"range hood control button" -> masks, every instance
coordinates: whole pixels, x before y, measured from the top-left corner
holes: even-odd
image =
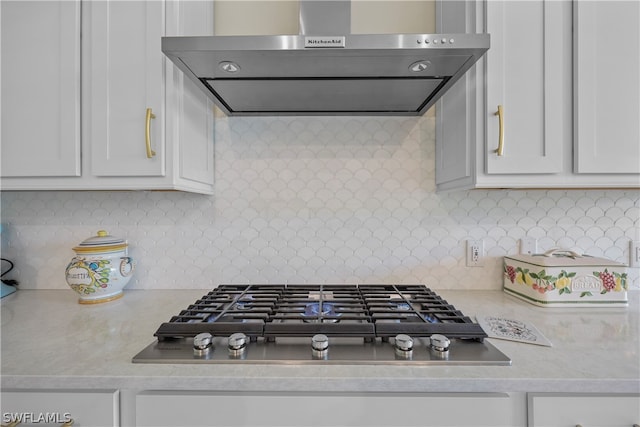
[[[448,352],[450,344],[450,340],[446,336],[439,334],[434,334],[430,336],[431,348],[438,352]]]
[[[404,334],[399,334],[395,336],[395,345],[396,349],[400,351],[407,352],[412,351],[414,342],[412,338],[408,335]]]
[[[200,333],[195,336],[193,342],[194,355],[200,356],[207,353],[211,350],[213,342],[213,335],[207,332],[203,332],[205,333]]]

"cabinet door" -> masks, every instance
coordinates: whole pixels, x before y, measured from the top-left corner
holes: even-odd
[[[574,71],[575,173],[640,173],[640,1],[574,1]]]
[[[164,1],[93,1],[87,3],[89,21],[83,28],[88,38],[87,61],[88,75],[86,80],[88,88],[86,98],[89,118],[90,134],[87,146],[91,153],[91,174],[97,176],[164,176],[165,170],[164,122],[165,118],[163,72],[164,59],[161,50],[161,39],[164,29]],[[147,116],[147,109],[151,109],[154,118]],[[147,146],[147,127],[149,131],[150,147]]]
[[[572,395],[555,393],[537,394],[528,394],[529,427],[561,427],[570,426],[597,427],[629,427],[640,424],[640,395],[622,394],[617,395],[613,394],[600,395],[596,394],[584,394]]]
[[[477,110],[483,110],[482,102],[484,101],[483,93],[480,89],[483,85],[485,56],[477,63],[436,102],[436,139],[435,180],[439,190],[474,186],[476,177],[476,144],[484,144],[483,126],[479,126],[480,119]],[[478,16],[483,14],[482,2],[449,0],[436,2],[436,32],[441,33],[477,33],[484,32],[483,24]]]
[[[80,1],[1,1],[0,6],[1,28],[1,108],[1,149],[2,153],[1,170],[3,177],[75,176],[80,175]]]
[[[253,393],[170,392],[153,391],[141,393],[136,398],[136,426],[200,426],[207,425],[256,427],[261,426],[301,427],[310,426],[340,427],[353,426],[417,426],[516,427],[523,424],[513,419],[513,401],[508,394],[482,393],[454,393],[450,394],[420,393]]]
[[[2,418],[1,423],[6,424],[16,421],[20,422],[19,426],[56,425],[61,425],[72,420],[75,426],[99,426],[103,427],[112,426],[116,427],[120,425],[119,416],[119,392],[115,390],[75,390],[65,391],[47,390],[39,391],[12,390],[1,392]]]
[[[570,4],[566,1],[547,0],[543,1],[486,1],[487,15],[487,30],[491,35],[491,49],[486,53],[487,75],[487,109],[485,118],[487,122],[486,174],[545,174],[562,172],[562,150],[563,144],[571,144],[564,129],[570,126],[570,72],[562,72],[570,69],[570,52],[563,51],[563,40],[571,35],[563,25],[564,12]],[[503,110],[503,153],[497,153],[500,131],[499,118],[495,115],[500,105]]]
[[[166,61],[166,73],[167,86],[166,99],[167,123],[166,130],[166,144],[179,147],[178,156],[179,161],[174,172],[183,180],[187,182],[213,185],[214,175],[214,135],[215,131],[214,114],[214,105],[204,93],[170,61]],[[170,36],[205,36],[214,34],[214,2],[196,1],[167,2],[166,9],[167,20],[165,33]]]

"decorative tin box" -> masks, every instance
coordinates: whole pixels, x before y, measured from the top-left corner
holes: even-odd
[[[607,306],[624,306],[628,305],[627,292],[627,274],[625,265],[611,260],[583,255],[570,251],[563,251],[555,249],[538,255],[516,255],[504,257],[504,291],[512,295],[536,305],[546,307]]]

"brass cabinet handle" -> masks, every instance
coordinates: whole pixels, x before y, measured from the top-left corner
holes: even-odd
[[[503,156],[504,146],[504,114],[502,105],[498,105],[498,110],[493,114],[498,116],[499,122],[499,133],[498,148],[494,151],[499,156]]]
[[[156,117],[152,112],[152,108],[146,108],[145,131],[145,136],[146,148],[147,158],[151,158],[155,156],[156,152],[151,149],[150,126],[151,119],[155,119]]]
[[[70,420],[66,422],[61,425],[61,427],[69,427],[73,426],[74,422],[73,419],[68,419]]]

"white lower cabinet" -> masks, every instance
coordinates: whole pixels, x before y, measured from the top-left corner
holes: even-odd
[[[524,407],[520,413],[512,395],[500,393],[315,393],[304,392],[298,393],[288,392],[258,393],[254,392],[238,393],[146,391],[136,395],[136,425],[140,427],[147,426],[159,427],[164,426],[244,426],[248,427],[269,426],[290,427],[321,426],[399,426],[513,427],[524,426]]]
[[[587,394],[532,393],[528,395],[528,427],[636,427],[640,425],[640,394]]]
[[[19,421],[21,426],[61,426],[72,420],[75,427],[99,427],[129,425],[141,427],[193,427],[197,426],[250,427],[276,426],[281,427],[387,427],[432,427],[638,427],[640,423],[640,394],[620,393],[409,393],[383,392],[236,392],[104,390],[28,390],[6,389],[0,395],[0,424],[4,426]]]
[[[120,426],[119,401],[119,390],[68,390],[64,391],[50,390],[29,391],[23,390],[3,390],[0,396],[2,418],[0,422],[3,425],[17,425],[21,427],[36,426],[53,426],[72,425],[76,427],[95,427]]]

